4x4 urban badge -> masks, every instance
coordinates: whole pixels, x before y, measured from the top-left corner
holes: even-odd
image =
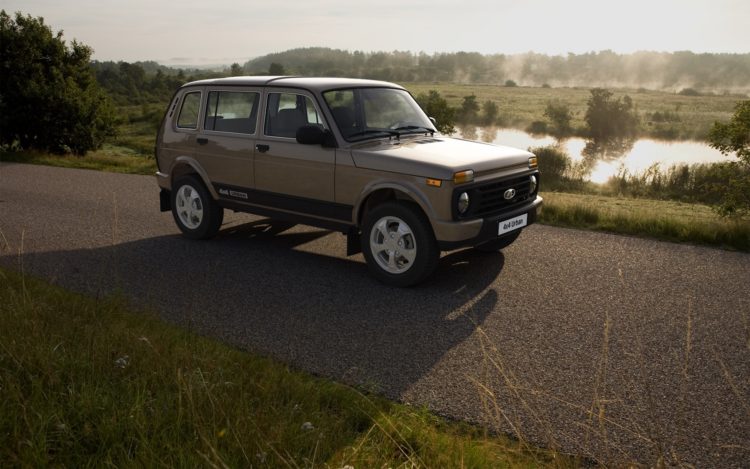
[[[471,246],[483,250],[499,250],[511,244],[525,227],[533,222],[542,199],[537,195],[539,180],[536,156],[521,150],[441,136],[410,94],[397,84],[376,81],[332,78],[240,77],[189,82],[175,93],[159,131],[156,150],[162,212],[170,209],[179,228],[188,238],[203,239],[213,237],[221,227],[225,208],[322,227],[347,234],[347,255],[362,251],[374,276],[384,283],[405,287],[421,281],[434,271],[441,251]]]

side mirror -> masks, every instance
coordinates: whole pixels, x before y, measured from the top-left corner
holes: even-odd
[[[299,128],[296,133],[296,139],[298,143],[309,145],[321,145],[325,147],[337,147],[333,134],[330,131],[322,129],[321,127],[313,125],[307,125]]]
[[[437,122],[435,118],[433,117],[429,117],[429,119],[435,127],[436,129],[437,127]]]

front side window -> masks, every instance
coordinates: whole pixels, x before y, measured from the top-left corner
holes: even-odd
[[[195,129],[197,128],[201,97],[201,92],[191,92],[184,95],[183,101],[177,121],[177,127],[185,129]]]
[[[322,94],[339,129],[346,140],[353,141],[376,137],[399,135],[406,133],[413,133],[434,132],[434,126],[408,92],[403,90],[388,88],[359,88],[328,91]]]
[[[266,113],[265,126],[265,134],[271,136],[291,138],[295,138],[298,129],[303,126],[314,125],[324,127],[322,120],[319,115],[311,98],[306,96],[292,93],[269,93]]]
[[[251,92],[219,91],[211,91],[209,94],[206,115],[203,130],[247,134],[254,134],[256,128],[259,93]]]

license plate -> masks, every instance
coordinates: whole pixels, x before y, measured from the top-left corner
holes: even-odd
[[[506,220],[500,221],[498,225],[498,236],[499,236],[523,227],[527,225],[528,214],[522,214],[522,215]]]

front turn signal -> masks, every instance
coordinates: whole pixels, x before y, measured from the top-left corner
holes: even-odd
[[[535,169],[538,167],[538,163],[537,158],[536,156],[533,156],[528,159],[528,165],[530,169]]]
[[[454,184],[460,184],[472,182],[474,179],[474,170],[466,170],[460,172],[454,173],[453,180]]]

